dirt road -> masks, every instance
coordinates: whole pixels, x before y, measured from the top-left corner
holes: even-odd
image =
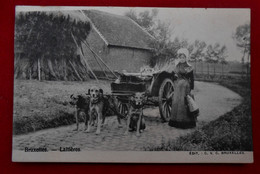
[[[197,128],[184,130],[173,128],[168,126],[167,123],[161,123],[159,116],[159,111],[157,107],[144,110],[144,113],[146,117],[146,122],[147,128],[138,138],[134,133],[130,132],[128,135],[124,135],[125,127],[119,128],[115,117],[109,117],[105,126],[103,127],[100,135],[95,135],[95,132],[94,128],[90,133],[83,132],[83,123],[81,130],[77,132],[73,131],[75,125],[61,127],[43,130],[37,132],[16,136],[13,137],[13,148],[16,150],[23,150],[27,147],[31,148],[46,147],[49,151],[54,150],[59,150],[60,147],[70,147],[79,148],[82,150],[99,150],[106,151],[104,150],[129,151],[139,151],[148,146],[155,146],[167,141],[194,131]],[[200,115],[198,118],[198,127],[204,123],[214,120],[225,113],[231,110],[241,102],[242,98],[237,94],[226,88],[216,84],[203,82],[195,82],[195,98],[200,108]]]

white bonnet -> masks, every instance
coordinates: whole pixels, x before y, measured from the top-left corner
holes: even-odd
[[[184,54],[186,57],[187,60],[189,57],[189,53],[188,49],[184,48],[180,48],[177,52],[178,56],[180,54]]]

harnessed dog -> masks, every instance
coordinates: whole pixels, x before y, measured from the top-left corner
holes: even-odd
[[[110,109],[117,115],[117,119],[119,124],[119,127],[123,127],[121,125],[121,118],[124,118],[124,116],[118,112],[115,102],[113,97],[108,95],[106,96],[103,95],[103,90],[95,86],[94,86],[89,89],[90,100],[89,107],[89,120],[86,132],[90,132],[91,127],[91,123],[94,122],[95,119],[97,123],[97,127],[96,134],[100,134],[101,130],[101,125],[104,124],[106,115],[108,110]]]
[[[74,106],[75,106],[75,113],[76,125],[76,129],[75,127],[74,131],[78,131],[79,129],[79,117],[83,117],[85,125],[85,130],[86,130],[89,117],[89,109],[90,97],[88,96],[79,95],[75,96],[72,94],[70,97],[71,101],[69,103]]]
[[[96,107],[102,114],[102,119],[101,126],[105,121],[105,117],[108,113],[110,111],[117,116],[118,126],[120,128],[122,127],[121,123],[121,119],[122,119],[126,118],[121,114],[119,112],[114,97],[110,95],[103,95],[103,90],[101,89],[97,89],[99,90],[101,94],[97,95],[97,97],[91,97],[91,89],[87,90],[90,91],[85,95],[87,96],[79,95],[76,96],[72,94],[71,97],[70,95],[71,100],[69,103],[74,106],[75,106],[75,110],[76,128],[75,127],[74,131],[78,131],[79,129],[79,118],[83,116],[85,126],[83,131],[90,131],[90,127],[92,126],[98,121],[97,116]]]
[[[145,97],[145,93],[142,93],[138,92],[133,95],[135,96],[131,96],[129,107],[129,112],[128,112],[126,129],[125,134],[128,134],[129,131],[136,131],[136,135],[139,136],[140,136],[140,132],[141,132],[146,128],[145,121],[143,115],[143,109]]]

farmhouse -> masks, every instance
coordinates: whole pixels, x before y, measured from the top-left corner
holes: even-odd
[[[116,15],[95,10],[78,10],[76,11],[25,12],[16,14],[15,37],[15,78],[46,80],[78,80],[83,81],[92,78],[111,78],[115,77],[114,71],[122,72],[124,70],[131,72],[138,72],[142,66],[147,64],[152,55],[149,44],[154,38],[136,23],[128,17]]]
[[[112,71],[116,71],[116,70],[120,72],[124,70],[128,72],[135,72],[139,71],[142,66],[147,64],[152,55],[151,50],[149,44],[154,38],[147,32],[131,19],[127,17],[118,15],[112,14],[105,12],[94,10],[85,10],[81,12],[87,17],[90,22],[91,26],[91,30],[86,40],[87,44],[83,44],[82,46],[84,54],[91,67],[94,71],[100,70],[100,66],[96,62],[99,56],[104,62]]]

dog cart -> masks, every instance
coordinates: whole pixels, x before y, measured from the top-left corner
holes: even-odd
[[[121,114],[125,116],[128,112],[128,105],[130,98],[134,93],[139,92],[143,92],[147,95],[148,99],[144,105],[148,105],[159,106],[160,116],[163,121],[168,121],[170,117],[172,105],[172,97],[174,93],[174,81],[176,78],[173,70],[165,70],[163,71],[152,72],[146,73],[123,73],[119,74],[119,78],[115,82],[111,83],[112,95],[116,97],[118,101],[118,109]]]

